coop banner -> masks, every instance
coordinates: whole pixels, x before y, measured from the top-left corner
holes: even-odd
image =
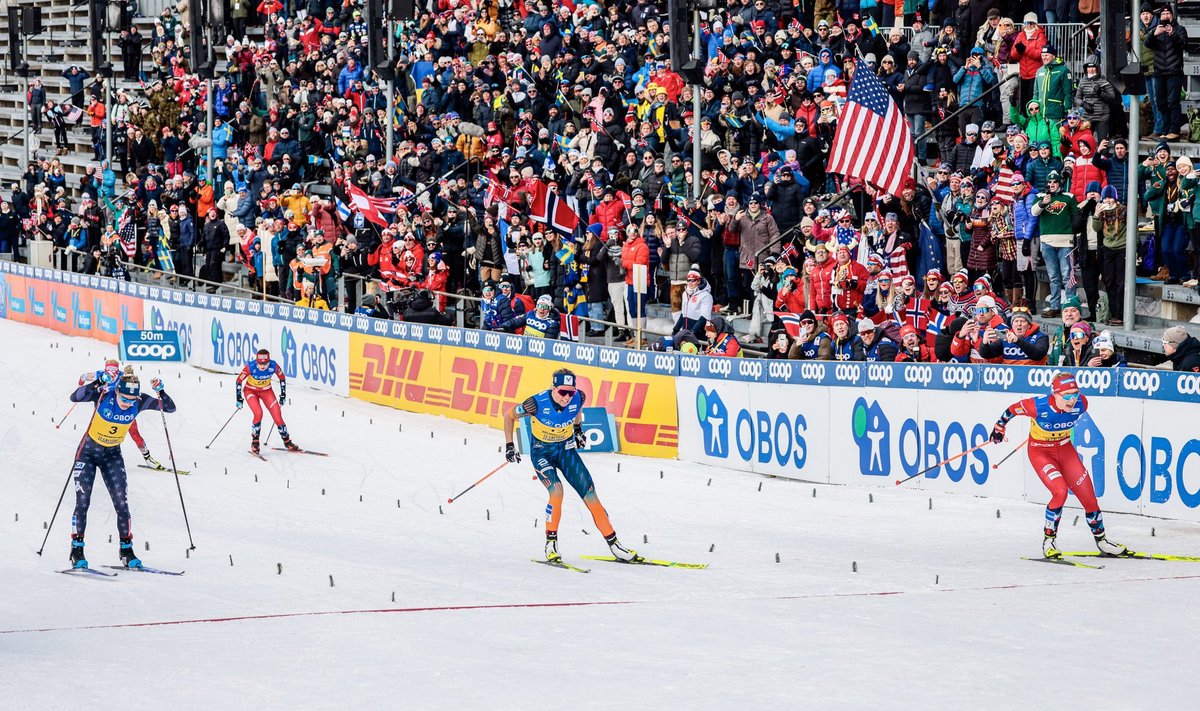
[[[657,372],[653,354],[644,354],[630,365],[606,360],[611,349],[543,341],[503,334],[445,329],[420,328],[421,341],[413,340],[412,324],[396,333],[373,335],[350,332],[350,393],[353,397],[414,412],[439,415],[498,428],[502,426],[502,412],[550,385],[553,370],[568,365],[578,374],[578,387],[586,393],[588,406],[603,407],[615,420],[621,451],[642,456],[675,457],[678,435],[674,382],[672,377]],[[671,356],[670,363],[660,360],[656,366],[663,371],[675,367]],[[559,359],[548,358],[557,346]]]

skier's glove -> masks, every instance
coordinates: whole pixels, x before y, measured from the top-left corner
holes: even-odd
[[[1006,440],[1006,429],[1004,424],[996,423],[993,428],[991,433],[990,440],[994,443],[1000,443]]]
[[[573,431],[574,441],[577,449],[583,450],[587,444],[587,439],[582,427],[579,423],[575,423]]]
[[[114,376],[106,371],[100,374],[99,378],[100,382],[106,385],[111,383],[115,380]]]
[[[516,449],[514,444],[510,442],[506,444],[505,455],[506,460],[511,463],[519,463],[521,460],[521,455]]]
[[[242,394],[239,390],[236,394],[236,406],[239,410],[243,408],[244,403],[244,399]]]
[[[164,388],[164,386],[160,378],[153,378],[150,383],[152,391],[156,393],[156,395],[162,395]]]

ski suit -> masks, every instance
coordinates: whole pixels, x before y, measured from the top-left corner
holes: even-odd
[[[529,456],[539,479],[548,490],[549,500],[546,510],[546,534],[556,534],[561,517],[564,489],[558,473],[573,487],[588,508],[600,533],[607,538],[613,536],[614,532],[606,512],[596,494],[593,481],[576,448],[574,437],[574,423],[581,413],[586,397],[582,391],[577,391],[565,407],[560,407],[551,397],[551,390],[547,389],[525,400],[517,409],[517,417],[528,417],[531,446]]]
[[[1052,494],[1047,506],[1045,532],[1048,537],[1056,534],[1063,506],[1069,492],[1074,494],[1084,509],[1089,526],[1096,537],[1104,533],[1104,526],[1092,480],[1071,441],[1072,431],[1077,421],[1087,410],[1087,398],[1081,395],[1071,410],[1061,411],[1054,406],[1052,394],[1023,399],[1010,406],[1000,418],[1000,423],[1005,424],[1017,415],[1031,418],[1028,457],[1041,481]]]
[[[144,394],[127,408],[121,408],[115,388],[106,387],[97,382],[78,387],[69,398],[74,402],[94,402],[96,407],[76,454],[72,470],[76,495],[76,505],[72,521],[72,538],[83,541],[94,480],[98,468],[113,502],[117,517],[118,534],[123,543],[132,540],[130,513],[127,498],[127,476],[120,446],[140,411],[145,410],[161,410],[170,414],[176,410],[173,400],[163,391],[160,399]]]
[[[247,361],[236,381],[237,400],[240,405],[244,397],[253,414],[252,433],[256,439],[260,431],[264,406],[270,415],[282,436],[288,438],[287,428],[281,414],[281,400],[286,398],[286,377],[281,367],[272,359],[264,366],[260,366],[256,360]],[[280,400],[278,400],[271,386],[271,376],[278,377],[280,384]]]
[[[140,434],[136,420],[130,424],[128,434],[140,451],[144,453],[149,452],[144,439]],[[89,374],[86,373],[79,378],[78,385],[82,386],[88,383],[99,381],[105,370],[99,370]]]

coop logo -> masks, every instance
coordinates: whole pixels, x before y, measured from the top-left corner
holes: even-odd
[[[890,470],[890,451],[889,422],[877,401],[869,403],[861,397],[856,400],[852,412],[852,434],[859,450],[859,465],[860,473],[867,476],[887,476]]]
[[[735,414],[730,411],[715,389],[707,390],[702,386],[697,388],[697,417],[701,426],[704,452],[710,457],[724,459],[729,458],[735,453],[742,461],[776,465],[787,468],[803,469],[807,460],[807,444],[805,438],[807,423],[803,413],[741,409]],[[732,447],[729,427],[732,419]]]
[[[1027,381],[1030,388],[1036,390],[1047,388],[1051,385],[1053,379],[1060,371],[1052,369],[1029,369],[1027,372]]]
[[[732,371],[732,361],[724,358],[709,358],[707,364],[707,370],[709,374],[727,377]]]
[[[1090,369],[1086,370],[1079,370],[1074,374],[1077,382],[1080,388],[1101,391],[1108,390],[1112,385],[1112,371],[1108,369]]]
[[[768,362],[767,369],[768,376],[773,379],[789,381],[791,380],[793,372],[792,364],[784,361],[772,360]]]
[[[707,390],[701,385],[697,390],[697,416],[702,432],[702,441],[705,454],[710,457],[719,458],[727,458],[729,454],[729,444],[728,431],[729,423],[728,410],[715,389]]]
[[[178,362],[182,360],[178,333],[170,330],[124,330],[121,334],[121,343],[124,359],[134,361]]]
[[[149,329],[174,331],[178,334],[179,342],[184,362],[190,358],[192,350],[192,326],[188,323],[167,320],[160,309],[152,306],[149,327]]]
[[[888,365],[871,363],[867,365],[867,379],[871,382],[877,384],[889,385],[893,378],[893,368]]]
[[[592,346],[577,345],[575,348],[575,356],[578,361],[591,365],[596,362],[597,356],[597,351],[596,347]]]
[[[861,366],[857,364],[839,363],[835,366],[835,379],[842,382],[856,382],[861,378],[862,374]]]
[[[1194,375],[1184,375],[1179,377],[1176,383],[1177,392],[1181,395],[1200,395],[1200,376]]]
[[[1153,396],[1161,387],[1161,379],[1159,374],[1155,372],[1136,370],[1128,370],[1122,374],[1122,388],[1128,391],[1143,393]]]
[[[960,386],[965,389],[974,381],[974,372],[973,368],[966,366],[945,366],[941,372],[943,385]]]
[[[539,357],[544,356],[546,347],[544,339],[531,339],[527,346],[528,353],[532,356]]]
[[[981,380],[983,384],[991,386],[999,386],[1006,390],[1015,382],[1015,373],[1012,369],[1004,368],[985,367],[982,371],[981,376]]]
[[[742,359],[738,361],[738,370],[739,376],[753,380],[757,380],[761,379],[763,372],[763,362],[757,359],[751,360]]]
[[[904,369],[904,382],[918,384],[922,386],[927,386],[932,382],[933,376],[933,369],[931,366],[924,365],[920,366],[911,366]]]
[[[304,380],[335,387],[337,381],[336,352],[335,348],[299,342],[290,328],[282,328],[280,351],[282,358],[285,375],[290,378],[300,377]]]
[[[801,378],[808,381],[824,381],[826,377],[826,366],[821,363],[806,363],[799,364]],[[773,363],[778,361],[772,361]]]
[[[216,317],[212,321],[210,334],[213,363],[218,366],[232,366],[252,360],[259,347],[259,335],[241,331],[226,330],[222,321]]]
[[[681,356],[679,359],[679,367],[682,374],[694,375],[698,375],[700,371],[701,362],[699,358],[694,356]]]

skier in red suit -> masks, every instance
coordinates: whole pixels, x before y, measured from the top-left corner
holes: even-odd
[[[259,455],[259,438],[264,405],[271,416],[287,449],[293,451],[301,450],[291,439],[281,413],[281,407],[286,398],[286,380],[284,372],[277,362],[272,359],[266,349],[257,350],[255,359],[246,363],[236,380],[236,400],[239,410],[247,400],[253,413],[251,451],[255,455]],[[273,376],[278,378],[280,385],[280,394],[278,400],[272,388],[271,380]]]

